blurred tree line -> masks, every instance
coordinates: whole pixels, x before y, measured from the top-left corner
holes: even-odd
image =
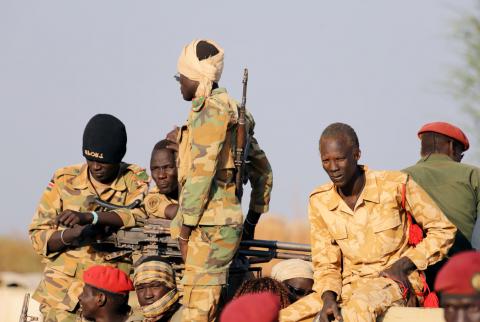
[[[480,133],[479,129],[480,123],[480,1],[477,1],[477,6],[476,10],[466,15],[455,23],[454,36],[459,40],[462,47],[461,59],[462,63],[452,70],[452,74],[450,79],[454,96],[461,105],[463,110],[469,116],[471,131],[475,136],[475,141],[480,142]],[[477,156],[480,156],[480,149],[476,149]]]

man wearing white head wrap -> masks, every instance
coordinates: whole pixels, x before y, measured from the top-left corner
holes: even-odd
[[[284,283],[287,287],[290,293],[290,301],[292,303],[305,296],[311,293],[314,281],[313,278],[313,267],[311,262],[298,259],[291,259],[287,260],[283,260],[272,267],[271,277]]]
[[[224,50],[212,40],[195,40],[184,47],[178,60],[177,68],[179,73],[191,80],[199,83],[194,96],[197,98],[210,96],[213,84],[219,81],[223,70]],[[214,55],[210,55],[201,53],[202,49],[207,47],[201,47],[205,42],[212,45],[216,50],[213,51]]]
[[[234,155],[238,117],[237,103],[228,95],[226,89],[217,87],[223,67],[223,50],[211,40],[195,40],[183,49],[178,62],[179,80],[183,98],[187,101],[193,101],[186,125],[181,128],[177,135],[178,153],[179,208],[171,227],[172,238],[177,238],[185,265],[182,281],[183,287],[183,321],[211,321],[215,318],[221,292],[226,283],[228,269],[239,244],[242,231],[243,216],[239,201],[235,193],[235,178]],[[251,136],[251,144],[249,149],[247,170],[252,189],[249,211],[247,217],[254,228],[260,215],[268,210],[272,181],[271,167],[264,153],[253,136],[254,120],[247,111],[247,123]],[[168,134],[167,139],[171,140],[174,132]]]

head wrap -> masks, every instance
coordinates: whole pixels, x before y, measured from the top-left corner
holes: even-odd
[[[191,80],[200,82],[195,95],[196,98],[209,96],[211,92],[213,82],[219,82],[223,70],[224,52],[222,48],[212,40],[195,40],[184,47],[179,57],[177,66],[178,72]],[[203,60],[199,60],[196,53],[197,44],[201,41],[206,41],[217,48],[219,52],[215,55]]]
[[[250,322],[254,321],[259,322],[278,322],[280,306],[280,301],[278,296],[268,292],[264,292],[262,293],[252,293],[241,296],[227,304],[220,317],[220,322]]]
[[[273,266],[271,272],[271,277],[282,282],[289,279],[296,278],[302,278],[313,279],[313,267],[311,262],[306,261],[298,259],[288,259],[280,262]]]
[[[83,136],[83,155],[89,160],[105,163],[120,163],[122,160],[126,152],[127,136],[124,124],[117,118],[109,114],[97,114],[90,119],[85,128]]]
[[[480,251],[467,251],[458,254],[450,258],[448,262],[442,267],[437,276],[435,282],[435,291],[445,294],[460,295],[480,295]]]
[[[177,290],[174,271],[171,265],[166,262],[158,260],[151,260],[140,263],[135,269],[134,278],[134,285],[150,283],[156,281],[162,282],[165,286],[171,290],[161,298],[149,305],[141,307],[143,315],[146,322],[154,322],[158,320],[175,308],[178,304],[179,294]]]
[[[115,267],[107,266],[96,265],[89,268],[84,272],[83,277],[84,282],[89,285],[99,289],[107,291],[113,293],[128,294],[133,288],[133,284],[132,282],[126,273]]]
[[[419,138],[421,138],[421,134],[428,132],[433,132],[445,135],[461,143],[464,147],[464,151],[469,150],[469,141],[467,137],[463,131],[459,128],[449,123],[443,122],[431,122],[433,123],[428,123],[422,126],[418,133]]]

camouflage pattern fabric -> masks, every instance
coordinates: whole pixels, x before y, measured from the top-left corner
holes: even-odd
[[[242,229],[242,225],[232,225],[230,226],[199,226],[195,228],[190,236],[188,244],[188,251],[182,283],[183,287],[183,304],[184,306],[183,321],[213,321],[219,301],[223,285],[226,285],[228,270],[240,241]]]
[[[148,217],[166,218],[165,213],[165,209],[170,205],[174,204],[178,204],[178,201],[167,196],[159,192],[158,188],[156,186],[150,190],[144,200],[144,207]]]
[[[211,96],[204,100],[200,106],[195,106],[196,101],[189,115],[187,123],[179,132],[178,174],[180,186],[180,203],[179,213],[183,218],[184,223],[191,226],[202,225],[229,225],[242,223],[242,215],[238,200],[235,195],[234,174],[234,157],[233,153],[236,140],[236,127],[238,116],[237,103],[229,97],[225,89],[220,88],[212,91]],[[273,178],[270,165],[264,153],[260,148],[256,139],[252,138],[248,156],[249,165],[247,169],[249,179],[252,186],[250,209],[263,213],[268,211]],[[248,113],[249,132],[253,134],[254,125],[253,118]]]
[[[310,196],[309,213],[312,241],[312,258],[314,269],[314,293],[300,300],[282,311],[282,321],[297,321],[309,316],[313,316],[322,309],[321,296],[327,290],[335,292],[341,300],[347,303],[353,292],[360,301],[376,294],[361,294],[361,292],[372,293],[378,292],[375,279],[384,282],[389,279],[378,278],[380,273],[404,256],[410,258],[420,271],[443,258],[453,243],[456,228],[446,217],[423,189],[410,179],[407,184],[406,207],[427,235],[416,247],[408,246],[408,221],[401,205],[401,185],[406,182],[407,175],[397,171],[371,171],[365,166],[366,183],[354,210],[350,209],[339,195],[331,182],[314,190]],[[365,307],[373,316],[382,313],[390,304],[382,303],[373,305],[358,304],[358,307]],[[423,284],[416,270],[409,277],[413,287],[417,292],[421,290]],[[392,306],[397,300],[391,296]],[[375,321],[366,318],[357,321]],[[364,317],[367,313],[358,312]],[[373,303],[379,302],[372,298]]]
[[[228,268],[238,247],[241,235],[243,218],[239,201],[235,194],[234,161],[234,152],[238,116],[237,103],[230,98],[224,88],[214,89],[209,97],[196,99],[192,103],[192,108],[186,125],[181,128],[178,138],[179,152],[177,161],[179,184],[179,210],[171,226],[172,238],[178,237],[181,225],[194,226],[188,245],[188,251],[182,283],[184,287],[184,321],[211,321],[214,317],[222,287],[226,283]],[[262,213],[267,211],[272,187],[272,171],[264,152],[260,148],[257,141],[252,137],[248,158],[250,162],[248,169],[248,176],[252,186],[250,209]],[[249,132],[253,135],[254,121],[248,113]]]
[[[82,322],[82,318],[79,314],[75,313],[77,310],[74,312],[70,312],[57,309],[53,308],[50,307],[45,304],[40,304],[39,309],[42,314],[43,318],[43,322]]]
[[[53,233],[64,228],[55,226],[55,219],[62,211],[68,209],[83,212],[104,210],[92,201],[98,191],[102,200],[119,205],[127,205],[138,199],[142,200],[146,193],[148,185],[148,177],[145,170],[135,165],[122,164],[119,177],[109,186],[105,186],[95,189],[89,178],[87,164],[64,167],[56,171],[52,179],[42,196],[29,228],[29,233],[34,250],[43,257],[43,262],[46,264],[42,281],[32,297],[44,305],[43,313],[51,309],[73,312],[77,306],[79,295],[82,291],[83,287],[82,275],[84,270],[93,265],[110,265],[123,270],[129,275],[131,268],[131,258],[125,255],[108,262],[105,258],[108,253],[99,249],[95,246],[84,243],[77,247],[71,246],[59,252],[47,252],[47,243]],[[125,227],[131,227],[135,225],[135,218],[146,218],[145,214],[141,208],[135,209],[119,209],[115,211],[123,221]]]

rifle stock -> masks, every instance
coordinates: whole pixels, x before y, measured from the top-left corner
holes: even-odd
[[[247,140],[246,118],[245,113],[247,88],[248,80],[248,69],[246,68],[244,69],[243,84],[243,89],[241,105],[238,108],[238,123],[236,137],[235,159],[234,161],[236,172],[235,180],[236,188],[236,194],[240,203],[243,195],[244,170],[245,162],[245,155]]]

